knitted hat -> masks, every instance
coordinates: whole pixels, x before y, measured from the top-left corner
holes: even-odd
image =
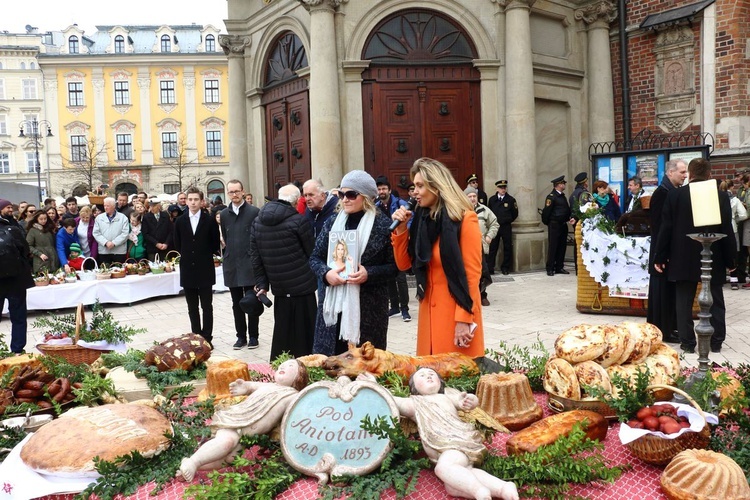
[[[4,199],[0,199],[0,211],[8,206],[12,205],[12,203],[8,200]]]
[[[478,193],[477,189],[471,186],[467,186],[464,190],[464,193],[468,195],[469,194],[478,194]]]
[[[79,254],[80,255],[82,254],[82,250],[79,244],[77,243],[72,243],[69,248],[69,252],[75,252]]]
[[[362,170],[355,170],[346,174],[341,181],[341,188],[347,188],[355,190],[364,195],[372,199],[378,195],[377,187],[375,181],[371,175]]]

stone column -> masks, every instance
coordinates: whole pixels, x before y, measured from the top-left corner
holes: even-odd
[[[588,130],[590,143],[607,142],[615,140],[614,106],[609,25],[617,17],[617,12],[615,4],[607,0],[604,0],[591,4],[575,12],[575,19],[584,21],[587,26],[587,49],[588,57],[586,70],[588,81]]]
[[[148,67],[140,67],[138,71],[137,82],[139,89],[139,95],[141,115],[140,118],[143,125],[141,128],[141,163],[144,165],[154,165],[154,157],[151,131],[151,106],[150,93],[151,77]]]
[[[239,179],[248,190],[250,165],[248,159],[248,128],[245,90],[246,86],[245,77],[245,49],[249,47],[251,43],[250,37],[235,35],[220,35],[219,42],[228,58],[228,75],[229,95],[228,99],[231,104],[229,110],[229,178],[234,179]]]
[[[336,186],[343,176],[343,161],[341,135],[341,122],[338,69],[338,58],[335,41],[336,37],[334,14],[336,8],[348,0],[299,0],[310,12],[310,50],[308,54],[310,70],[310,83],[309,92],[310,114],[311,167],[313,177],[320,178],[325,186]]]
[[[496,192],[494,184],[498,179],[505,179],[504,163],[500,159],[505,145],[497,139],[504,136],[504,128],[498,117],[498,101],[501,100],[498,94],[498,76],[500,65],[500,60],[482,60],[478,59],[473,61],[474,66],[480,71],[481,118],[483,179],[485,191],[489,194]]]
[[[198,153],[199,149],[197,141],[198,135],[196,132],[199,125],[196,119],[195,92],[196,79],[193,66],[186,65],[183,69],[183,86],[185,90],[185,108],[186,124],[192,124],[185,128],[186,147],[185,151],[188,161],[198,161]]]

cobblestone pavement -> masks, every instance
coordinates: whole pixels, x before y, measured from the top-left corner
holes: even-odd
[[[571,326],[581,323],[617,323],[626,319],[641,322],[645,318],[581,313],[576,309],[576,276],[569,267],[571,274],[548,277],[545,272],[514,273],[508,276],[494,275],[495,283],[487,289],[491,306],[483,308],[486,348],[497,348],[500,341],[519,346],[531,345],[539,338],[548,349],[552,349],[554,340],[559,333]],[[148,300],[129,305],[106,305],[116,319],[138,328],[145,328],[148,332],[138,335],[130,345],[135,348],[144,350],[155,341],[159,341],[190,331],[186,304],[183,295]],[[261,317],[259,348],[252,350],[246,348],[237,351],[232,349],[235,340],[229,292],[214,294],[214,344],[216,354],[240,359],[253,363],[269,361],[271,338],[273,327],[273,309],[267,309]],[[728,360],[732,363],[747,362],[750,349],[750,290],[744,289],[732,291],[727,284],[724,292],[727,305],[727,339],[721,354],[710,354],[710,360],[720,363]],[[397,353],[414,354],[418,321],[418,303],[411,288],[410,310],[413,320],[407,323],[402,321],[400,315],[389,318],[388,349]],[[40,335],[39,330],[31,327],[35,317],[45,313],[38,311],[29,313],[29,338],[26,350],[31,352]],[[5,315],[0,324],[0,334],[10,343],[10,322]],[[697,354],[685,354],[684,364],[697,366]]]

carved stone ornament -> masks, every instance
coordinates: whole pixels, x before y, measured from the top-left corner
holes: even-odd
[[[507,11],[508,10],[518,8],[523,8],[530,9],[537,0],[491,0],[492,3],[496,3]]]
[[[654,86],[655,101],[655,122],[663,131],[669,133],[680,132],[693,124],[697,103],[695,87],[694,58],[694,35],[692,29],[687,26],[677,26],[659,32],[653,51],[656,59]]]
[[[226,56],[227,55],[243,55],[246,48],[250,47],[251,43],[251,39],[249,36],[233,35],[219,35],[219,44],[222,48]]]
[[[338,8],[341,4],[349,2],[346,0],[298,0],[305,8],[309,10],[316,7],[326,7],[334,9]]]
[[[139,88],[144,89],[149,89],[151,83],[150,78],[138,78],[137,80],[137,84]]]
[[[341,377],[336,381],[323,381],[312,384],[305,388],[287,409],[282,420],[281,429],[281,445],[284,456],[288,463],[301,472],[318,478],[319,483],[324,484],[332,477],[346,474],[365,475],[378,467],[392,448],[390,440],[381,438],[362,429],[361,422],[367,415],[372,422],[379,417],[398,418],[399,412],[394,399],[386,389],[376,383],[367,381],[352,381],[346,377]]]
[[[103,89],[105,84],[104,79],[98,78],[93,78],[92,81],[92,85],[97,92],[99,92]]]
[[[196,81],[195,77],[188,77],[186,75],[183,79],[183,85],[186,90],[194,90]]]
[[[50,91],[57,91],[58,87],[58,83],[57,79],[45,79],[43,83],[44,85],[45,90]]]
[[[582,9],[576,10],[574,15],[576,20],[582,20],[587,24],[592,24],[597,21],[602,21],[607,24],[609,24],[617,18],[617,8],[615,4],[607,0],[603,0],[588,5]]]

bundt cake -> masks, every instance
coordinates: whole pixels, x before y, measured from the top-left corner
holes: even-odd
[[[733,460],[727,456],[713,451],[692,449],[683,451],[676,455],[667,466],[661,476],[661,486],[666,496],[671,500],[750,500],[750,487],[740,466]]]
[[[215,396],[217,400],[231,396],[228,385],[238,379],[249,380],[249,372],[247,363],[236,359],[228,359],[220,361],[207,363],[207,368],[206,387],[198,394],[198,400],[203,401],[207,399],[211,396]]]
[[[515,373],[495,373],[483,375],[479,380],[476,391],[480,407],[511,431],[516,431],[524,428],[542,418],[542,409],[535,401],[528,379],[525,374]]]

